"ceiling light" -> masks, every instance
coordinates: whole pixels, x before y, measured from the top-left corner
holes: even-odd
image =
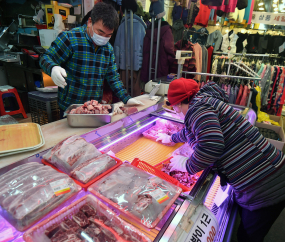
[[[259,10],[264,10],[264,8],[259,8]]]
[[[275,11],[274,13],[277,14],[279,13]]]
[[[258,6],[260,6],[264,5],[263,1],[262,3],[259,3]]]
[[[273,7],[277,7],[277,4],[273,4]]]
[[[275,9],[273,10],[278,12],[278,8],[273,8]]]
[[[279,1],[277,0],[273,0],[274,3],[277,3]]]
[[[285,12],[285,10],[281,10],[281,12]]]

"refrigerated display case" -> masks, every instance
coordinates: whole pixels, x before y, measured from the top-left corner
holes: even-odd
[[[230,241],[231,236],[237,210],[233,200],[233,191],[230,185],[223,187],[220,186],[220,180],[216,173],[209,169],[204,170],[191,191],[182,193],[156,227],[150,230],[143,227],[116,211],[118,215],[135,226],[148,236],[153,241],[194,241],[189,237],[195,228],[196,221],[198,221],[200,215],[209,217],[214,224],[215,236],[209,237],[211,241]],[[168,120],[180,123],[184,122],[162,109],[163,101],[147,109],[118,121],[101,127],[81,136],[89,142],[93,144],[102,152],[112,152],[124,162],[127,161],[131,163],[134,158],[138,158],[154,166],[160,163],[170,156],[172,152],[183,144],[178,144],[172,147],[162,145],[145,138],[142,133],[156,124],[157,120]],[[49,150],[47,150],[33,156],[20,161],[4,168],[0,169],[0,176],[15,166],[28,162],[41,162],[42,156]],[[234,108],[238,110],[254,125],[256,118],[255,112],[251,109],[235,105]],[[203,237],[203,241],[207,241],[207,237]],[[207,230],[201,230],[201,235]],[[150,109],[154,112],[149,113]],[[214,235],[211,231],[210,235]],[[20,238],[16,241],[21,241]]]

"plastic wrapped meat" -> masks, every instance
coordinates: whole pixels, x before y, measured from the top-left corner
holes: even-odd
[[[73,203],[56,214],[32,228],[24,234],[24,240],[31,242],[47,241],[58,242],[77,242],[81,241],[104,242],[114,242],[118,241],[127,242],[150,242],[149,238],[134,227],[120,218],[104,204],[92,195],[87,195],[77,200]],[[94,216],[87,218],[82,211],[89,211],[91,210],[95,212]],[[78,219],[79,217],[80,223],[73,222]],[[81,223],[83,217],[85,222]],[[89,223],[86,224],[86,219]]]
[[[108,155],[107,154],[103,154],[95,158],[87,161],[79,165],[71,172],[71,176],[79,181],[83,183],[87,183],[91,180],[97,177],[117,164],[115,160]]]
[[[68,113],[71,114],[109,114],[109,110],[111,113],[112,107],[109,105],[103,105],[99,103],[95,100],[90,100],[92,101],[85,102],[82,106],[75,108],[77,109],[73,109]]]
[[[131,217],[149,228],[154,228],[179,195],[182,189],[174,185],[155,176],[143,171],[138,168],[128,164],[122,164],[121,166],[90,186],[88,190],[122,211]]]
[[[158,138],[158,134],[165,133],[163,134],[171,135],[178,132],[182,129],[183,129],[184,125],[170,121],[160,119],[158,120],[157,120],[155,125],[149,129],[144,132],[143,133],[144,137],[145,137],[154,141]],[[176,143],[172,142],[168,144],[161,144],[168,146],[174,146],[175,144]],[[159,143],[161,143],[160,140]]]
[[[88,204],[83,205],[80,209],[80,211],[82,211],[88,218],[92,216],[95,216],[96,215],[96,211],[94,207],[91,206],[93,205],[91,205],[87,203]]]
[[[81,227],[86,227],[89,223],[88,219],[84,213],[80,211],[78,213],[73,216],[73,221],[74,221]]]
[[[65,173],[69,175],[73,169],[87,161],[95,158],[102,154],[97,150],[95,146],[89,143],[83,138],[79,136],[72,136],[62,141],[58,144],[46,154],[42,157],[47,161]]]
[[[194,152],[193,150],[188,143],[186,143],[180,147],[173,152],[172,154],[173,156],[175,155],[179,155],[184,156],[189,158],[192,154]]]
[[[190,187],[196,183],[199,177],[199,174],[191,175],[187,172],[175,171],[171,171],[170,173],[171,168],[168,162],[168,164],[167,164],[163,164],[163,168],[160,170],[162,171],[179,181],[181,184],[187,187]]]
[[[4,217],[14,226],[20,231],[24,230],[70,197],[75,193],[79,191],[78,187],[71,178],[69,178],[66,174],[60,173],[52,169],[39,164],[35,165],[28,163],[21,166],[21,169],[26,171],[26,174],[22,174],[15,178],[15,170],[12,170],[3,175],[4,179],[1,179],[2,187],[0,194],[0,204],[2,208],[2,216]],[[52,186],[61,180],[69,189],[68,193],[60,194],[56,194]],[[9,176],[10,173],[14,175]]]

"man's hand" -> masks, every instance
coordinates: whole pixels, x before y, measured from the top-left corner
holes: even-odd
[[[142,103],[142,102],[135,99],[136,98],[132,98],[128,100],[127,105],[133,106],[136,105],[144,105],[144,103]]]
[[[113,115],[119,114],[123,114],[123,112],[120,108],[120,107],[124,107],[124,103],[122,102],[118,102],[120,103],[115,103],[114,106]]]
[[[171,136],[168,135],[164,133],[160,133],[159,135],[158,133],[158,138],[156,140],[157,142],[160,141],[164,144],[168,144],[172,142],[171,140]]]
[[[169,161],[172,162],[168,165],[171,167],[170,172],[172,171],[176,171],[187,172],[186,165],[188,158],[180,155],[176,155],[178,156],[175,156]]]
[[[51,73],[51,77],[54,83],[58,86],[62,88],[66,88],[65,87],[67,84],[64,78],[64,77],[68,77],[67,76],[65,69],[64,69],[59,66],[54,66],[52,69]]]

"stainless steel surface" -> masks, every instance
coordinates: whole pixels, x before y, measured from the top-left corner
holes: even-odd
[[[177,79],[181,78],[182,74],[182,64],[178,64],[177,78]]]
[[[152,19],[151,24],[152,22],[151,31],[151,40],[150,53],[149,68],[149,80],[147,81],[151,80],[152,66],[152,61],[153,51],[153,47],[154,31],[155,19],[153,16]]]
[[[111,118],[113,114],[114,105],[110,105],[112,106],[112,112],[108,114],[69,114],[69,112],[73,109],[74,109],[83,105],[84,104],[74,104],[70,106],[69,106],[65,112],[67,115],[67,121],[70,127],[99,127],[111,122]],[[105,106],[104,104],[101,105]]]
[[[134,11],[130,10],[130,27],[131,41],[130,46],[131,44],[131,56],[130,54],[131,58],[130,62],[131,74],[131,95],[133,98],[133,90],[134,92],[133,87],[133,59],[132,61],[133,55],[133,12]]]
[[[167,120],[172,121],[179,123],[184,124],[184,120],[180,119],[178,119],[168,116],[162,114],[159,112],[165,112],[164,109],[162,109],[155,112],[152,112],[151,115],[154,116]]]
[[[161,22],[161,17],[158,21],[158,25],[157,40],[156,53],[155,68],[155,77],[154,77],[156,80],[157,76],[157,68],[159,56],[159,50],[160,42],[160,38]]]
[[[126,81],[125,79],[126,83],[126,89],[128,93],[128,86],[129,82],[128,73],[128,57],[129,55],[127,49],[128,51],[128,26],[127,21],[128,23],[127,18],[127,11],[125,8],[125,55],[126,61],[125,59],[126,65]]]
[[[1,52],[0,55],[0,61],[8,62],[11,63],[16,62],[20,62],[20,57],[17,53],[9,52]]]

